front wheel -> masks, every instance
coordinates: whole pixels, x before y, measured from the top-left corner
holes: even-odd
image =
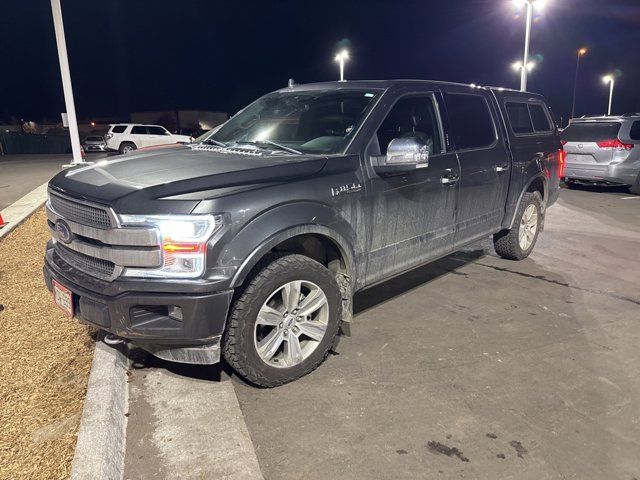
[[[245,379],[260,387],[275,387],[295,380],[311,372],[323,362],[334,342],[339,329],[342,304],[341,294],[333,274],[320,263],[301,255],[286,255],[265,263],[233,305],[222,343],[223,355],[232,368]]]
[[[525,193],[519,206],[512,230],[505,230],[495,234],[493,238],[495,251],[499,255],[504,258],[512,260],[521,260],[529,256],[533,249],[537,240],[542,224],[542,208],[543,204],[542,197],[538,191]]]

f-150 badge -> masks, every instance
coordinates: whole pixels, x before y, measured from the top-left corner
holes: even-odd
[[[362,185],[359,183],[354,183],[335,187],[331,187],[332,196],[337,196],[351,193],[358,192],[362,190]]]

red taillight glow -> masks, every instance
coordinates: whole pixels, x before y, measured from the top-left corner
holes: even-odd
[[[558,176],[559,178],[563,178],[564,176],[566,160],[566,152],[562,149],[561,148],[558,152],[559,163],[558,168]]]
[[[626,144],[622,142],[617,138],[616,139],[606,140],[601,141],[597,142],[598,147],[602,148],[624,150],[630,150],[635,146],[632,144]]]

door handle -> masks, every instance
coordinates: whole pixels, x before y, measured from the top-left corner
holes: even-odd
[[[449,185],[453,185],[459,181],[459,176],[450,169],[446,169],[448,170],[445,170],[445,174],[441,177],[440,181],[442,184]]]
[[[508,170],[509,169],[509,165],[505,163],[506,164],[500,164],[495,166],[494,169],[497,172],[503,172]]]

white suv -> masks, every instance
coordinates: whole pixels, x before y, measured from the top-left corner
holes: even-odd
[[[108,150],[117,151],[122,154],[131,152],[139,148],[153,146],[180,143],[189,143],[193,141],[193,137],[172,134],[162,126],[154,125],[130,124],[111,124],[108,132],[105,136]]]

